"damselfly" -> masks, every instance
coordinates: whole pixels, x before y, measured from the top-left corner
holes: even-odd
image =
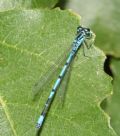
[[[75,57],[77,53],[80,48],[80,47],[86,45],[87,47],[86,39],[90,40],[92,38],[93,34],[89,28],[85,28],[80,26],[77,29],[77,35],[75,39],[72,44],[72,48],[69,54],[65,64],[62,69],[54,85],[46,102],[42,112],[38,120],[36,127],[40,129],[42,126],[46,117],[48,111],[51,104],[53,100],[57,90],[58,90],[58,88],[60,85],[68,69],[72,61]]]

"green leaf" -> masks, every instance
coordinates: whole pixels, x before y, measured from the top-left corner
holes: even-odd
[[[112,63],[111,68],[114,76],[114,80],[113,84],[114,88],[114,92],[113,95],[109,101],[109,104],[107,109],[108,111],[111,116],[111,123],[113,127],[119,136],[120,134],[120,107],[119,109],[120,105],[120,75],[119,77],[120,73],[120,60],[112,59],[111,65]]]
[[[3,109],[5,109],[4,105],[5,107],[4,103],[3,105],[0,105],[0,131],[1,136],[5,136],[3,135],[8,136],[12,136],[13,134],[12,130],[8,121],[9,120],[9,116],[7,116],[7,113],[5,116],[5,112],[8,113]],[[0,97],[0,104],[2,103],[2,99]]]
[[[120,48],[119,44],[120,26],[119,24],[120,20],[120,0],[99,0],[101,1],[95,0],[79,0],[81,1],[76,0],[72,1],[73,0],[69,0],[69,3],[67,4],[67,8],[71,8],[78,13],[83,17],[83,23],[90,26],[96,34],[96,46],[97,46],[101,49],[107,54],[112,55],[116,57],[120,57]],[[88,4],[85,4],[86,3]]]
[[[49,0],[49,3],[48,0],[0,0],[0,11],[2,11],[14,9],[23,8],[27,9],[36,8],[52,8],[57,4],[58,0]]]
[[[62,11],[58,9],[52,10],[45,10],[15,10],[3,12],[0,13],[0,82],[0,101],[1,105],[2,121],[0,121],[0,127],[1,125],[0,133],[4,136],[8,136],[7,132],[12,130],[13,135],[11,133],[8,135],[21,136],[34,136],[36,132],[35,126],[38,118],[50,91],[51,87],[47,88],[42,97],[35,101],[31,98],[33,97],[32,88],[36,82],[48,69],[55,61],[71,44],[75,36],[77,26],[79,25],[79,21],[78,16],[69,11]],[[55,135],[70,136],[76,135],[85,136],[117,136],[113,130],[110,125],[109,121],[109,117],[101,110],[100,105],[101,101],[105,98],[111,95],[112,86],[111,85],[111,79],[104,73],[103,69],[103,65],[105,58],[104,54],[98,49],[93,46],[90,50],[86,50],[86,54],[92,57],[84,57],[82,48],[79,52],[74,62],[65,101],[64,107],[60,110],[58,106],[57,99],[54,100],[50,110],[44,124],[41,135],[46,136],[51,136]],[[9,125],[3,124],[5,122]]]

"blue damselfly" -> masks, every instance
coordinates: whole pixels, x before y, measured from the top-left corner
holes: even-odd
[[[88,46],[86,42],[86,39],[90,40],[92,38],[93,34],[89,28],[85,28],[80,26],[77,29],[77,35],[75,39],[72,44],[72,49],[71,49],[65,64],[62,69],[54,85],[46,102],[42,112],[38,120],[37,125],[36,127],[40,129],[42,126],[45,119],[46,115],[53,100],[57,90],[58,90],[58,88],[60,85],[66,73],[67,72],[70,65],[72,61],[75,57],[77,53],[81,46],[85,46],[86,45],[88,49]],[[45,79],[46,81],[46,76]]]

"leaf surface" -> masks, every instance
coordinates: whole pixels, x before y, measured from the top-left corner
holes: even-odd
[[[49,0],[49,3],[48,0],[0,0],[0,11],[4,11],[14,9],[19,9],[22,8],[29,9],[33,8],[31,9],[36,8],[53,8],[56,4],[58,1],[59,0]]]
[[[75,37],[76,29],[79,24],[78,16],[69,11],[62,11],[58,9],[50,10],[15,10],[3,12],[0,13],[0,82],[0,98],[2,118],[3,121],[0,121],[0,130],[3,136],[8,136],[7,132],[10,131],[9,136],[34,136],[36,133],[35,125],[50,91],[51,87],[46,88],[44,93],[41,98],[40,98],[33,102],[32,96],[33,98],[32,87],[36,82],[48,69],[55,61],[71,44]],[[76,135],[81,136],[116,136],[109,123],[109,117],[101,110],[100,105],[102,100],[110,95],[112,90],[111,83],[111,79],[104,73],[103,69],[103,65],[105,58],[104,54],[98,49],[93,46],[93,47],[86,52],[90,57],[84,57],[82,48],[79,52],[74,62],[65,101],[64,107],[60,110],[56,99],[54,100],[42,130],[41,135],[46,136],[62,135],[63,136],[72,136]],[[6,121],[8,125],[2,124]],[[50,86],[52,86],[52,82]],[[2,132],[6,131],[6,133]]]

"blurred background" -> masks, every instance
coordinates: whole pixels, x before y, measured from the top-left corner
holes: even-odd
[[[101,107],[110,115],[111,119],[111,125],[119,136],[120,136],[120,0],[60,0],[60,1],[56,6],[56,7],[60,7],[62,9],[72,9],[73,11],[81,16],[81,24],[84,26],[89,27],[93,30],[96,35],[95,46],[99,47],[102,51],[103,50],[106,55],[106,60],[104,65],[104,69],[106,73],[110,75],[113,79],[112,83],[113,85],[113,95],[102,102]]]

